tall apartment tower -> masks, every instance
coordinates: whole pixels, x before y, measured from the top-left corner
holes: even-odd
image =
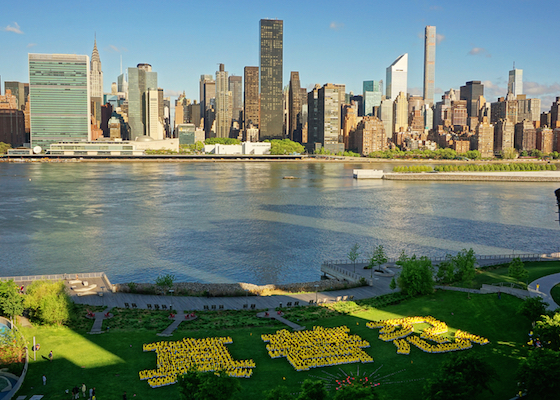
[[[363,81],[363,109],[361,114],[365,116],[373,116],[373,111],[374,107],[379,107],[381,103],[382,98],[383,86],[383,81],[381,80],[379,81]]]
[[[242,76],[229,76],[228,81],[228,86],[231,93],[232,99],[232,119],[236,121],[240,122],[240,116],[243,109],[243,105],[242,80]]]
[[[148,89],[155,89],[157,94],[157,73],[153,72],[150,64],[138,64],[136,68],[128,68],[128,120],[130,128],[130,134],[131,140],[136,140],[137,137],[144,136],[151,136],[149,129],[146,128],[145,123],[146,118],[145,111],[145,105],[146,93]],[[157,134],[151,133],[155,136]]]
[[[425,31],[425,41],[424,64],[423,96],[425,104],[434,105],[435,72],[436,37],[436,26],[426,26]]]
[[[251,124],[255,127],[259,127],[259,116],[260,112],[259,107],[259,67],[251,66],[246,66],[244,69],[244,126],[246,130]]]
[[[29,54],[29,90],[31,135],[30,139],[32,147],[37,146],[47,149],[50,144],[62,141],[84,141],[91,140],[90,109],[90,72],[89,57],[85,55],[45,54]]]
[[[394,107],[393,132],[398,132],[405,131],[408,127],[408,100],[404,92],[400,92],[398,96],[396,97],[393,105]]]
[[[301,124],[298,123],[302,108],[301,88],[300,85],[299,72],[292,71],[290,75],[290,79],[288,101],[289,105],[288,135],[289,139],[300,143],[302,142],[301,131]]]
[[[328,83],[318,90],[318,127],[317,132],[318,136],[318,140],[326,150],[336,153],[340,151],[344,151],[344,145],[341,132],[342,122],[342,106],[345,101],[345,85],[332,84]]]
[[[216,73],[216,128],[216,137],[224,138],[228,138],[231,125],[231,109],[230,105],[231,101],[231,93],[228,89],[228,73],[225,69],[224,64],[220,64],[219,69]]]
[[[397,58],[386,70],[386,97],[394,101],[401,91],[406,95],[407,91],[407,81],[408,59],[408,54],[406,53]]]
[[[472,130],[478,125],[479,120],[479,116],[478,101],[480,97],[484,95],[484,85],[479,81],[468,81],[465,85],[460,87],[460,100],[467,100],[467,109],[468,123]]]
[[[519,95],[523,94],[523,69],[515,69],[515,65],[513,70],[509,71],[508,86],[508,93],[512,93],[516,97]]]
[[[282,138],[283,120],[283,87],[282,83],[283,65],[283,20],[276,20],[262,19],[260,22],[260,140]]]

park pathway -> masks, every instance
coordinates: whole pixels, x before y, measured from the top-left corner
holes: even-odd
[[[107,307],[106,309],[101,312],[99,312],[95,313],[95,319],[91,330],[88,334],[99,334],[103,333],[102,328],[103,321],[106,319],[105,314],[113,307]]]
[[[265,318],[274,319],[288,326],[294,330],[294,331],[298,331],[305,330],[305,326],[302,326],[294,323],[286,319],[280,314],[277,313],[275,309],[270,309],[266,312],[261,312],[257,314],[258,319],[259,318]]]
[[[165,337],[171,336],[181,323],[186,320],[185,315],[183,312],[178,312],[180,313],[175,314],[174,320],[163,332],[159,333],[156,334],[159,336],[167,336]]]
[[[545,302],[549,303],[548,309],[553,311],[560,307],[558,304],[556,304],[551,295],[551,289],[556,285],[560,283],[560,273],[555,273],[557,274],[548,275],[540,278],[532,282],[528,286],[528,290],[533,297],[540,296]]]

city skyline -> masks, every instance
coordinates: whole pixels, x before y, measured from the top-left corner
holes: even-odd
[[[540,18],[533,1],[496,2],[481,8],[475,5],[450,5],[443,3],[397,2],[393,4],[372,4],[363,1],[344,7],[328,1],[319,9],[314,1],[304,5],[293,2],[297,13],[289,2],[260,4],[256,7],[248,7],[256,2],[239,1],[234,8],[228,3],[224,3],[227,13],[217,13],[201,5],[188,5],[190,28],[183,34],[177,34],[177,25],[169,21],[168,5],[173,5],[175,15],[188,6],[182,3],[166,2],[159,8],[148,2],[135,2],[139,7],[123,7],[119,13],[102,12],[83,4],[61,5],[62,15],[40,5],[31,8],[15,4],[6,5],[0,24],[0,42],[5,54],[11,55],[0,60],[1,81],[28,81],[27,53],[91,54],[92,43],[96,36],[104,74],[104,91],[109,93],[111,82],[117,81],[122,56],[123,70],[141,63],[150,63],[159,74],[159,82],[169,96],[175,96],[184,91],[189,98],[198,98],[198,77],[202,74],[213,74],[220,62],[226,64],[231,75],[242,76],[244,66],[259,65],[259,20],[269,18],[284,20],[284,55],[283,84],[287,85],[291,71],[299,71],[302,86],[309,90],[317,83],[345,84],[348,92],[361,93],[362,81],[384,79],[384,70],[400,54],[409,53],[409,93],[421,95],[423,82],[424,30],[426,25],[437,26],[437,58],[435,82],[435,101],[440,100],[443,90],[457,89],[467,81],[480,80],[485,84],[485,94],[490,101],[507,94],[508,73],[513,63],[524,72],[525,91],[528,96],[541,98],[543,108],[548,107],[560,90],[554,67],[560,56],[551,51],[546,39],[548,34],[545,24],[533,22]],[[526,27],[525,34],[510,36],[516,40],[504,40],[503,30]],[[560,9],[559,5],[540,2],[552,14]],[[468,32],[457,20],[469,19]],[[147,20],[157,29],[144,30]],[[362,29],[371,23],[373,17],[376,29]]]

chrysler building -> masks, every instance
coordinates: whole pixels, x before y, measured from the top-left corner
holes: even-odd
[[[95,98],[102,99],[103,95],[103,76],[100,59],[98,51],[96,44],[96,40],[94,40],[94,46],[91,59],[90,66],[90,94],[91,98]]]

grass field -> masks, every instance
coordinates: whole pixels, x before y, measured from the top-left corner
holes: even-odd
[[[508,264],[479,268],[471,285],[464,282],[453,285],[453,286],[468,287],[480,289],[484,283],[490,285],[503,282],[510,283],[516,283],[526,288],[526,282],[519,282],[509,276],[508,271],[509,264]],[[544,276],[560,272],[560,261],[548,261],[546,262],[525,262],[523,266],[529,271],[528,280],[529,283]]]
[[[558,284],[551,289],[551,295],[553,299],[556,304],[560,304],[560,284]]]
[[[78,317],[71,327],[38,327],[21,329],[27,340],[31,343],[34,335],[41,348],[36,361],[31,361],[27,378],[19,394],[42,394],[49,399],[69,399],[64,390],[83,384],[96,387],[97,397],[101,399],[119,398],[126,389],[129,399],[178,399],[175,385],[151,390],[146,381],[139,381],[138,370],[156,368],[156,353],[142,351],[142,344],[163,340],[178,340],[184,337],[201,337],[231,336],[234,343],[227,346],[234,359],[253,359],[257,366],[251,379],[241,379],[244,399],[262,399],[262,391],[284,384],[295,394],[304,378],[323,378],[333,382],[336,375],[363,373],[374,376],[380,382],[379,391],[386,399],[420,399],[424,381],[450,354],[427,354],[413,347],[409,356],[396,355],[396,347],[390,342],[378,340],[378,331],[366,328],[367,321],[404,316],[430,315],[448,324],[451,334],[458,329],[488,338],[492,343],[484,346],[476,345],[468,351],[476,352],[494,365],[501,379],[492,385],[493,393],[480,398],[495,399],[510,399],[516,392],[515,371],[520,358],[527,352],[523,346],[531,324],[514,313],[522,300],[503,294],[500,299],[495,295],[471,295],[469,300],[465,293],[439,291],[432,295],[408,300],[381,309],[345,306],[349,310],[359,310],[348,314],[319,308],[286,313],[287,317],[311,329],[313,325],[328,327],[345,325],[372,345],[364,350],[374,358],[374,364],[350,364],[296,372],[284,358],[270,359],[260,336],[264,333],[273,333],[284,326],[251,326],[254,318],[249,314],[229,312],[212,321],[212,314],[205,315],[190,326],[185,321],[172,338],[161,338],[156,335],[167,322],[164,314],[153,311],[112,310],[120,316],[107,322],[111,328],[107,333],[96,335],[87,334],[92,322]],[[53,362],[46,359],[50,349],[54,354]],[[47,385],[43,387],[41,378],[44,373],[47,377]]]

